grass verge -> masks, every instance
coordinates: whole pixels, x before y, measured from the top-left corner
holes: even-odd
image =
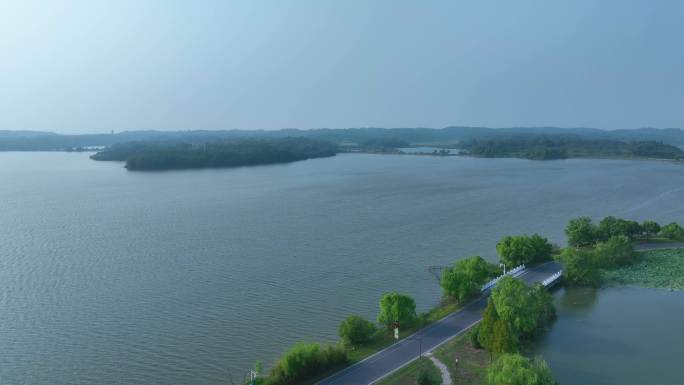
[[[424,357],[414,361],[376,383],[376,385],[415,385],[418,374],[422,371],[426,371],[430,379],[430,384],[436,385],[441,384],[441,375],[438,368],[435,366],[429,358]]]
[[[490,353],[483,349],[477,349],[472,346],[470,339],[470,331],[455,338],[435,351],[435,356],[447,366],[451,375],[453,383],[460,385],[484,385],[486,369],[491,360]]]

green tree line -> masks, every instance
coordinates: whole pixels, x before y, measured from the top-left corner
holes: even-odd
[[[338,150],[336,145],[326,142],[302,138],[284,138],[268,140],[243,140],[212,142],[191,144],[187,143],[175,144],[153,143],[130,143],[114,145],[90,157],[95,160],[105,160],[126,161],[125,167],[130,170],[157,170],[201,168],[230,167],[284,163],[308,159],[334,156]]]
[[[584,157],[613,157],[636,158],[647,158],[680,160],[684,159],[684,151],[676,146],[656,141],[623,141],[611,139],[590,139],[575,135],[532,135],[520,134],[518,135],[501,136],[486,138],[479,138],[463,141],[462,146],[470,155],[485,157],[511,157],[538,160],[545,160]]]
[[[641,223],[634,221],[609,216],[602,219],[598,224],[594,224],[589,217],[581,217],[570,220],[565,230],[568,240],[569,247],[563,250],[556,258],[564,265],[564,278],[567,284],[598,287],[602,282],[602,276],[601,269],[613,269],[629,265],[637,261],[637,256],[632,245],[636,241],[649,241],[657,237],[670,241],[684,240],[684,229],[677,223],[673,222],[663,226],[652,220],[646,220]]]
[[[646,241],[654,238],[658,236],[670,240],[684,240],[684,229],[677,223],[673,222],[663,226],[652,220],[647,220],[640,224],[639,222],[631,220],[627,220],[610,216],[603,218],[596,226],[589,217],[585,216],[570,220],[565,230],[568,240],[568,244],[573,247],[581,247],[592,246],[601,241],[605,241],[614,236],[624,236],[632,240],[642,240]]]

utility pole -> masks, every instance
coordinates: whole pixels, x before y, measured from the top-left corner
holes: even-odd
[[[422,358],[422,337],[420,336],[418,336],[419,340],[419,358]]]

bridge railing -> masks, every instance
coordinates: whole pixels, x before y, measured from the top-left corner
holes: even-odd
[[[507,275],[511,276],[516,277],[522,274],[526,268],[527,267],[523,264],[520,265],[497,277],[488,282],[481,287],[481,292],[483,292],[487,290],[496,285],[497,282],[502,278]]]
[[[554,283],[562,277],[563,270],[560,270],[560,271],[556,273],[542,281],[543,286],[546,287]]]

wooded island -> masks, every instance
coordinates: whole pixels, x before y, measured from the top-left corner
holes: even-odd
[[[91,156],[93,160],[108,161],[125,161],[127,170],[159,170],[205,168],[230,167],[285,163],[314,158],[330,157],[337,154],[337,146],[332,143],[302,138],[283,138],[266,140],[250,139],[201,143],[142,143],[138,142],[119,144],[114,145]]]

